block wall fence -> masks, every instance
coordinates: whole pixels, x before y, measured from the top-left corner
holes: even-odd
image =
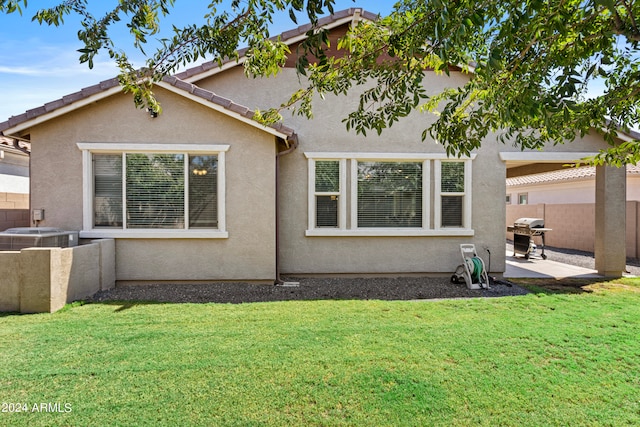
[[[517,218],[528,217],[543,218],[545,222],[545,227],[553,230],[545,234],[545,242],[547,246],[593,252],[595,247],[595,204],[537,204],[533,205],[507,205],[506,226],[512,225]],[[638,258],[640,254],[640,201],[627,201],[626,206],[626,250],[628,258]],[[507,233],[507,238],[513,240],[513,233]],[[535,243],[540,243],[537,237]]]
[[[0,231],[15,227],[26,227],[30,226],[29,201],[29,194],[8,193],[0,192]]]

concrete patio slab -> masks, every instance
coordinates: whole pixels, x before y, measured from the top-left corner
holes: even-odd
[[[512,251],[507,251],[506,256],[506,270],[504,274],[504,278],[550,278],[554,279],[573,278],[603,278],[594,270],[562,263],[546,259],[534,258],[525,259],[522,257],[514,257]]]

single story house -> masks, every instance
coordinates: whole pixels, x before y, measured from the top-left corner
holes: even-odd
[[[178,282],[243,281],[272,282],[282,275],[450,275],[461,262],[460,243],[474,243],[483,257],[491,250],[491,271],[498,275],[505,270],[505,178],[508,170],[526,171],[538,164],[572,162],[607,146],[596,132],[564,146],[551,146],[543,152],[526,152],[497,142],[497,135],[489,135],[481,148],[466,158],[449,158],[436,140],[421,141],[421,132],[435,117],[417,112],[379,135],[362,136],[346,130],[341,120],[357,106],[357,97],[328,97],[315,101],[313,121],[292,115],[282,123],[268,128],[253,120],[253,110],[278,105],[301,86],[294,67],[287,67],[275,78],[248,79],[242,70],[243,51],[238,62],[206,63],[157,82],[154,92],[164,109],[157,117],[134,107],[131,97],[121,92],[117,79],[107,80],[0,123],[2,135],[32,143],[32,203],[48,213],[41,225],[79,231],[82,239],[114,238],[117,282]],[[596,178],[603,193],[596,198],[603,212],[598,221],[600,248],[596,250],[597,268],[602,274],[619,275],[624,269],[624,247],[617,237],[620,215],[616,207],[625,200],[617,188],[624,179],[615,168],[600,167]],[[349,9],[321,19],[319,23],[338,36],[357,20],[377,18],[361,9]],[[427,91],[434,93],[473,77],[455,69],[447,76],[427,71]],[[293,47],[305,38],[309,25],[283,33],[281,39]]]

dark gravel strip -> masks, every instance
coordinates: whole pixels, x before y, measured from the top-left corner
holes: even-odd
[[[419,277],[399,277],[392,278],[288,278],[287,281],[300,282],[295,287],[238,283],[219,283],[188,285],[177,285],[165,284],[125,286],[97,293],[89,300],[95,302],[118,301],[141,301],[179,303],[204,303],[208,302],[225,303],[243,303],[273,301],[304,300],[349,300],[353,299],[368,300],[423,300],[453,298],[497,297],[523,295],[529,291],[516,285],[510,286],[504,283],[496,283],[487,290],[469,290],[465,284],[451,284],[449,278]],[[592,269],[596,267],[593,253],[546,247],[545,254],[551,260]],[[628,273],[640,276],[640,262],[636,259],[628,259],[627,264]],[[507,242],[507,254],[512,254],[513,246]]]
[[[305,300],[421,300],[451,298],[497,297],[523,295],[529,292],[517,285],[495,284],[488,290],[470,290],[463,284],[451,284],[448,278],[400,277],[398,278],[307,278],[299,279],[291,278],[287,280],[299,282],[296,287],[237,283],[221,283],[186,285],[172,285],[166,284],[125,286],[97,293],[90,301],[96,302],[115,301],[144,301],[182,303],[204,303],[208,302],[225,303],[242,303],[272,301]]]

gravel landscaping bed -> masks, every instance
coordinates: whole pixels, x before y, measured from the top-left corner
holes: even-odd
[[[163,284],[124,286],[97,293],[89,300],[93,302],[120,301],[142,301],[184,303],[204,303],[208,302],[225,303],[240,303],[295,300],[339,300],[343,299],[414,300],[423,300],[453,298],[501,297],[528,294],[526,289],[505,281],[500,281],[494,284],[487,290],[469,290],[465,284],[455,284],[450,282],[449,277],[398,277],[396,278],[285,278],[289,282],[298,282],[297,286],[282,286],[239,283],[219,283],[188,285],[180,284]],[[551,260],[592,269],[595,265],[593,253],[546,247],[545,254]],[[640,262],[630,258],[627,262],[627,271],[634,275],[640,275]],[[513,247],[507,242],[507,254],[512,253]]]
[[[449,278],[399,277],[397,278],[306,278],[298,279],[288,277],[287,281],[300,283],[296,286],[283,286],[237,283],[221,283],[186,285],[174,285],[166,284],[125,286],[99,292],[90,300],[94,302],[117,301],[146,301],[183,303],[187,302],[198,303],[212,302],[223,303],[240,303],[295,300],[339,300],[343,299],[414,300],[453,298],[497,297],[523,295],[529,292],[517,285],[495,284],[487,290],[470,290],[463,284],[450,283]]]

